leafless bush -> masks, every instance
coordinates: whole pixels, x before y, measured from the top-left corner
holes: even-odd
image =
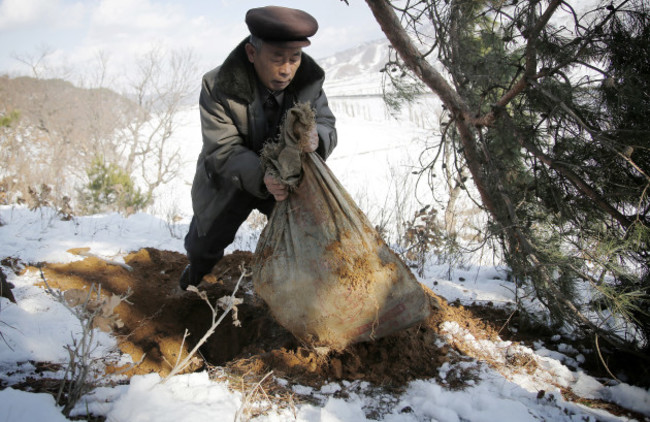
[[[263,214],[257,210],[253,210],[249,216],[246,221],[253,230],[262,230],[266,225],[268,221],[267,217]]]
[[[34,211],[43,207],[51,207],[50,199],[52,191],[52,187],[44,183],[40,185],[40,189],[29,186],[28,191],[29,197],[27,201],[30,210]]]
[[[405,230],[403,239],[405,250],[404,254],[405,258],[416,266],[419,276],[424,276],[424,267],[431,252],[436,251],[443,245],[443,230],[437,219],[437,211],[428,205],[415,213],[413,219],[405,223]]]
[[[189,97],[193,93],[194,85],[192,77],[196,67],[194,53],[190,50],[166,52],[160,48],[154,47],[137,61],[137,70],[129,82],[129,86],[124,96],[133,99],[133,108],[126,110],[128,118],[124,126],[116,129],[116,148],[123,162],[123,166],[127,173],[133,176],[137,175],[143,185],[145,196],[152,197],[155,189],[162,184],[169,183],[177,176],[183,163],[180,148],[172,146],[172,136],[182,124],[179,113]]]
[[[170,207],[166,209],[165,214],[165,223],[168,230],[171,236],[177,239],[183,238],[186,229],[178,224],[182,219],[178,205],[174,202]]]
[[[29,196],[26,202],[31,211],[47,209],[53,209],[61,220],[66,221],[71,221],[74,217],[74,212],[72,208],[70,197],[64,195],[64,196],[59,199],[54,198],[52,194],[53,190],[52,186],[44,183],[39,187],[41,188],[28,187],[28,192]]]
[[[108,332],[123,325],[114,311],[115,307],[128,298],[130,291],[123,295],[102,296],[101,285],[92,284],[89,291],[74,289],[63,292],[54,290],[50,286],[41,268],[41,277],[46,287],[47,292],[58,302],[67,308],[80,322],[81,336],[73,336],[71,344],[64,346],[70,355],[56,398],[57,403],[64,404],[62,412],[67,417],[81,397],[95,388],[97,381],[106,358],[93,358],[92,354],[98,345],[95,339],[95,327]]]
[[[387,188],[382,198],[372,198],[369,192],[364,188],[354,194],[354,200],[359,207],[366,214],[381,237],[389,244],[398,244],[403,237],[405,217],[411,213],[417,202],[414,191],[415,183],[411,179],[411,174],[408,168],[392,165],[388,165],[389,170],[384,184]]]
[[[69,221],[73,219],[74,215],[74,211],[71,204],[71,198],[65,194],[61,199],[61,206],[57,211],[59,215],[63,221]]]
[[[0,297],[6,297],[10,302],[16,303],[16,301],[11,290],[11,288],[14,286],[7,282],[6,277],[1,267],[0,268]],[[13,350],[9,344],[6,340],[1,330],[0,331],[0,337],[9,349]],[[0,320],[0,326],[5,326],[11,328],[15,328],[4,322]],[[1,300],[0,303],[0,315],[2,310]]]
[[[15,59],[29,66],[34,77],[11,78],[0,75],[0,162],[4,163],[0,171],[0,179],[5,182],[0,197],[0,202],[31,200],[29,188],[46,183],[51,185],[53,198],[76,198],[75,191],[88,182],[87,171],[96,157],[102,157],[109,164],[119,164],[143,191],[145,198],[152,198],[155,188],[174,179],[182,165],[180,151],[172,146],[172,137],[183,123],[179,113],[185,105],[194,88],[195,60],[191,51],[167,52],[160,48],[154,48],[138,60],[138,71],[128,73],[131,81],[118,81],[112,77],[107,55],[98,55],[97,71],[80,70],[93,76],[80,79],[81,87],[71,84],[73,75],[66,74],[64,79],[42,79],[52,75],[46,66],[51,49],[43,48],[37,55],[15,55]],[[67,206],[81,209],[72,201],[68,201]],[[65,204],[57,202],[51,205],[63,208]],[[122,95],[116,92],[118,82]]]

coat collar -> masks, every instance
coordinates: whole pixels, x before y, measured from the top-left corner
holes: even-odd
[[[216,87],[226,95],[240,99],[250,104],[254,101],[255,95],[256,75],[252,65],[248,60],[245,50],[245,45],[248,41],[248,36],[231,52],[222,65],[218,73],[216,80]],[[305,86],[324,78],[324,71],[311,57],[303,52],[301,59],[301,63],[292,82],[286,89],[295,92],[299,91]]]

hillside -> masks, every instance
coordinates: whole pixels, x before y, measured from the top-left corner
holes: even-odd
[[[38,130],[45,132],[56,132],[62,134],[66,141],[75,143],[76,148],[83,145],[80,141],[93,137],[101,137],[109,135],[123,120],[123,114],[136,108],[136,104],[119,94],[107,88],[95,88],[91,89],[75,86],[70,82],[59,79],[39,79],[25,76],[12,78],[0,75],[0,110],[4,113],[14,110],[20,112],[20,118],[26,120],[26,124],[32,125]]]
[[[341,52],[318,61],[325,71],[326,75],[326,82],[324,87],[329,98],[365,95],[376,95],[381,94],[381,71],[388,59],[388,48],[389,44],[387,40],[372,41]]]
[[[3,202],[8,203],[32,200],[32,191],[42,196],[49,196],[48,200],[56,200],[60,206],[64,196],[69,198],[67,204],[74,203],[76,189],[86,181],[86,171],[93,160],[99,157],[114,161],[118,152],[114,140],[116,132],[124,128],[140,109],[138,105],[119,94],[106,88],[92,89],[78,87],[67,81],[56,79],[45,80],[28,77],[9,78],[3,75],[0,79],[0,115],[16,116],[8,126],[0,128],[0,159],[4,164],[0,169],[0,189],[4,194]]]

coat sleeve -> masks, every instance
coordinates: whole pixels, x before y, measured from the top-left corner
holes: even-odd
[[[318,154],[325,160],[330,155],[337,144],[337,132],[335,126],[335,118],[330,108],[329,107],[327,98],[321,87],[316,98],[313,103],[313,107],[315,108],[317,130],[319,137],[319,146],[317,150]]]
[[[246,107],[242,105],[243,112],[238,116],[228,105],[227,101],[212,90],[204,77],[199,103],[203,143],[204,168],[208,176],[216,184],[229,183],[258,197],[265,198],[269,195],[263,183],[263,170],[260,159],[257,154],[246,146],[239,128],[246,125],[240,121],[245,117]]]

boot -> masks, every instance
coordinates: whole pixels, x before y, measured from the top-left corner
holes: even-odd
[[[192,264],[188,264],[183,271],[179,279],[179,285],[181,290],[186,291],[189,285],[197,286],[200,282],[202,277],[200,278],[196,275],[191,265]]]

